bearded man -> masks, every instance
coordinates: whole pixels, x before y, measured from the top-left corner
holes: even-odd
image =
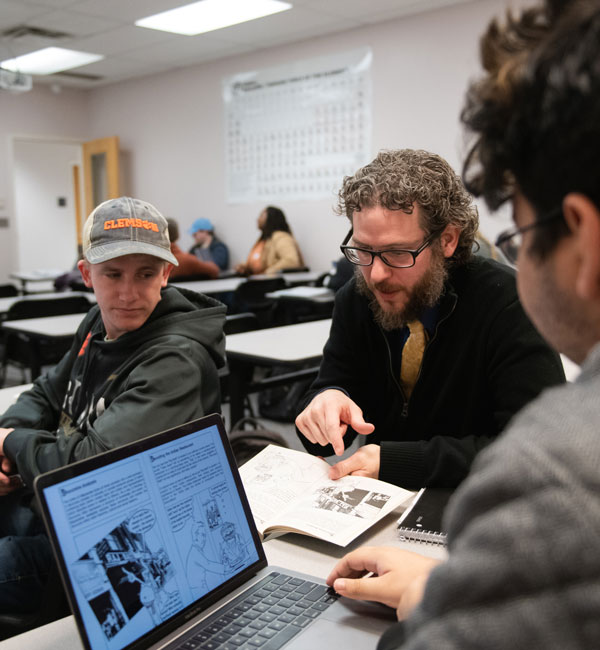
[[[492,260],[471,255],[478,226],[478,213],[461,181],[444,158],[419,150],[381,151],[374,161],[344,180],[337,210],[351,221],[351,228],[340,249],[355,267],[355,277],[337,293],[329,340],[325,347],[319,374],[309,390],[295,425],[308,452],[318,455],[341,455],[358,434],[368,435],[368,442],[348,458],[332,466],[330,478],[357,475],[373,477],[411,489],[423,487],[456,487],[466,476],[476,454],[498,436],[512,416],[547,387],[565,381],[560,358],[548,347],[524,314],[517,295],[513,270]]]

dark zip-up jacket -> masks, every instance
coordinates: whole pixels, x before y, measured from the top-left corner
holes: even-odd
[[[561,360],[545,343],[525,315],[518,299],[513,270],[492,260],[474,257],[467,264],[452,269],[438,305],[437,325],[427,345],[419,376],[409,401],[405,399],[395,368],[400,364],[392,359],[389,343],[381,327],[375,323],[367,298],[357,293],[354,278],[337,292],[331,329],[318,376],[310,388],[302,407],[306,406],[317,393],[327,388],[340,388],[362,409],[365,421],[374,424],[375,429],[363,442],[381,444],[379,479],[413,489],[425,486],[456,487],[465,477],[476,454],[500,433],[514,414],[547,387],[565,381]],[[332,448],[311,443],[299,432],[300,440],[311,454],[328,456],[333,453]],[[348,447],[357,434],[350,428],[343,439]]]
[[[31,390],[23,394],[0,418],[0,427],[15,427],[4,442],[5,455],[14,462],[25,484],[30,487],[37,475],[177,425],[211,412],[220,411],[220,387],[217,369],[224,365],[224,335],[225,307],[216,300],[190,291],[168,287],[162,291],[162,298],[144,325],[111,341],[105,341],[106,333],[98,306],[92,308],[80,325],[70,350],[56,367],[36,380]]]

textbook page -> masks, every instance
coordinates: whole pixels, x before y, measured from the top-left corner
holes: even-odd
[[[415,493],[381,481],[364,477],[350,476],[334,481],[328,478],[329,465],[326,461],[302,452],[270,445],[239,469],[257,526],[263,536],[271,532],[297,532],[313,536],[344,547],[379,520],[400,505],[410,503]]]

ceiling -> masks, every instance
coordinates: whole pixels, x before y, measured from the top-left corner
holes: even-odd
[[[56,83],[81,88],[92,88],[119,81],[307,39],[463,2],[468,0],[287,0],[293,4],[292,9],[271,16],[196,36],[177,35],[134,26],[134,20],[185,4],[192,0],[0,0],[0,61],[51,46],[56,46],[104,55],[103,60],[61,73],[34,78],[34,82]]]

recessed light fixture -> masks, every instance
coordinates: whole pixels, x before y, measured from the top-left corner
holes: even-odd
[[[195,35],[215,30],[256,19],[292,8],[292,4],[278,0],[201,0],[201,1],[163,12],[139,20],[134,23],[142,27],[186,35]]]
[[[55,47],[49,47],[0,62],[0,67],[9,70],[26,74],[47,75],[78,67],[103,59],[105,56]]]

